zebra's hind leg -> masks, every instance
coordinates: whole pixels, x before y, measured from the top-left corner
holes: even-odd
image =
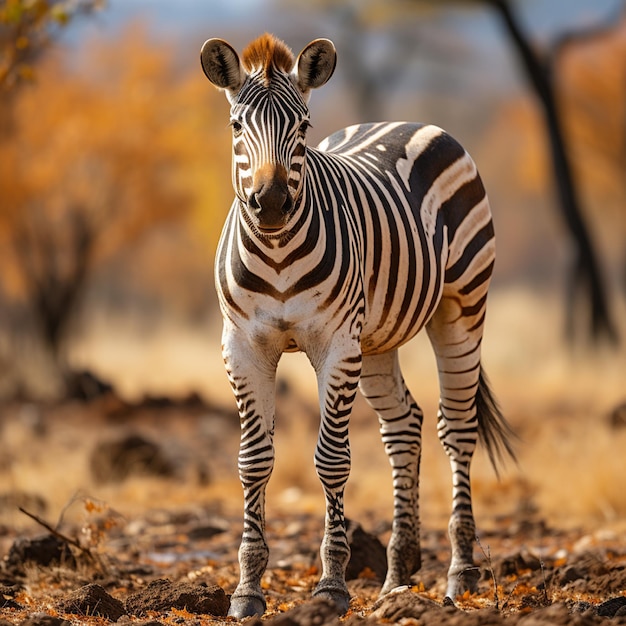
[[[452,601],[467,590],[475,592],[480,574],[472,559],[476,536],[470,485],[470,466],[478,438],[478,426],[476,397],[479,385],[481,344],[485,302],[484,298],[478,299],[478,307],[458,297],[444,297],[426,328],[436,355],[440,385],[440,404],[438,416],[438,436],[450,460],[453,486],[452,499],[452,512],[449,524],[449,533],[451,545],[451,558],[446,595]]]
[[[398,586],[410,584],[410,576],[421,568],[419,508],[419,471],[421,451],[421,431],[423,414],[407,389],[400,370],[397,350],[386,354],[364,357],[360,388],[364,396],[378,415],[383,443],[392,468],[394,499],[394,512],[391,538],[387,548],[388,572],[380,595],[386,594]]]

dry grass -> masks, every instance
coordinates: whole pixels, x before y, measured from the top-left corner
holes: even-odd
[[[624,488],[626,431],[609,428],[607,417],[611,410],[626,399],[624,348],[599,354],[575,354],[562,344],[559,303],[527,292],[515,291],[492,294],[483,361],[506,414],[523,439],[519,447],[519,467],[507,467],[499,484],[482,451],[477,454],[473,472],[476,515],[481,526],[489,526],[497,518],[534,506],[554,525],[623,528],[626,520],[626,492]],[[126,514],[153,506],[176,507],[194,503],[219,502],[229,510],[240,511],[241,500],[236,471],[237,429],[203,418],[193,423],[175,419],[150,427],[167,447],[189,448],[213,469],[213,482],[203,487],[192,478],[172,481],[137,479],[113,487],[93,485],[87,467],[87,456],[97,439],[106,435],[108,426],[73,407],[72,419],[56,419],[46,439],[33,439],[26,414],[7,416],[2,434],[3,463],[0,467],[0,488],[42,494],[50,501],[51,519],[79,491],[109,502],[112,507]],[[75,358],[96,368],[105,377],[110,377],[128,398],[137,398],[142,390],[182,395],[199,388],[214,402],[234,407],[218,351],[219,329],[216,325],[203,334],[166,330],[155,339],[138,339],[132,328],[120,329],[113,336],[102,326],[75,351]],[[268,493],[268,510],[323,511],[323,500],[312,462],[317,427],[315,377],[304,355],[286,355],[279,374],[289,382],[292,392],[280,399],[276,426],[276,468]],[[445,526],[449,508],[451,488],[448,462],[436,438],[437,377],[430,347],[423,336],[402,350],[406,380],[425,411],[421,501],[423,519],[428,526]],[[355,517],[368,513],[379,519],[388,519],[391,513],[390,471],[379,439],[376,419],[360,398],[355,409],[352,427],[353,470],[346,496],[347,515]],[[17,514],[5,511],[0,522],[24,524]],[[218,447],[221,455],[219,463],[213,456]]]

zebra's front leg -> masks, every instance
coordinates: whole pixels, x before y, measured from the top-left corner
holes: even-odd
[[[263,614],[267,607],[261,587],[261,578],[267,566],[269,551],[265,535],[265,490],[273,469],[274,459],[273,435],[274,431],[275,373],[279,356],[272,358],[267,351],[257,350],[238,333],[224,331],[223,355],[226,368],[236,399],[240,418],[241,434],[238,464],[239,474],[244,493],[244,516],[242,538],[239,550],[240,580],[231,598],[229,615],[239,618]]]
[[[318,379],[321,413],[321,420],[315,456],[315,467],[324,490],[326,502],[325,529],[321,547],[322,577],[312,595],[330,599],[337,607],[338,613],[343,614],[348,610],[350,597],[345,580],[345,571],[351,554],[347,538],[344,511],[344,488],[350,472],[350,452],[348,432],[349,420],[357,389],[361,370],[361,357],[359,341],[353,341],[347,350],[343,350],[341,356],[316,368]],[[335,345],[342,343],[335,338]]]

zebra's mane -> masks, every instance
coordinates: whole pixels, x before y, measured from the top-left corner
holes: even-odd
[[[263,72],[266,84],[270,82],[274,75],[274,71],[280,71],[288,73],[292,71],[295,61],[294,55],[291,50],[283,41],[268,33],[265,33],[249,44],[244,50],[242,56],[242,60],[244,67],[248,73],[260,70]]]

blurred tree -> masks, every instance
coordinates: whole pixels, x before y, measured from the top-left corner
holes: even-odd
[[[560,38],[553,47],[553,52],[543,55],[531,44],[530,39],[523,28],[509,0],[477,0],[489,5],[499,13],[526,72],[529,81],[543,108],[560,207],[576,247],[576,252],[568,287],[567,334],[570,339],[574,337],[577,317],[581,317],[581,300],[589,305],[589,331],[594,340],[605,338],[616,343],[618,336],[611,314],[601,271],[589,230],[584,220],[580,197],[571,164],[556,92],[554,62],[556,54],[565,43],[588,36],[588,33],[571,33]],[[594,37],[599,32],[615,26],[612,18],[608,26],[593,27]]]
[[[559,104],[562,112],[564,127],[580,193],[589,214],[593,214],[595,230],[601,235],[604,257],[610,256],[614,266],[619,266],[623,273],[621,277],[623,287],[626,292],[626,257],[624,250],[626,215],[624,208],[626,204],[626,142],[626,3],[620,14],[608,23],[564,35],[554,43],[553,64],[558,63]]]
[[[566,133],[572,139],[570,152],[585,184],[599,196],[601,204],[625,206],[626,202],[626,105],[626,9],[623,15],[610,26],[573,33],[567,33],[555,45],[554,62],[558,62],[559,68],[558,76],[560,97],[559,102],[564,114],[564,125]]]
[[[96,270],[124,250],[128,250],[154,229],[167,229],[188,220],[190,208],[211,212],[213,202],[223,204],[223,211],[214,211],[213,220],[221,222],[230,202],[231,189],[226,175],[222,188],[205,188],[214,181],[200,178],[199,168],[222,172],[223,154],[215,151],[211,132],[227,145],[228,130],[225,124],[210,128],[212,104],[219,97],[206,87],[199,71],[182,74],[173,67],[173,56],[167,46],[151,46],[146,33],[134,28],[114,45],[81,51],[81,62],[72,72],[63,61],[50,59],[38,67],[37,83],[15,96],[14,127],[9,139],[0,145],[0,245],[4,243],[6,262],[1,270],[6,293],[27,304],[41,337],[68,388],[74,375],[63,354],[82,297]],[[171,265],[175,259],[162,259],[157,262]]]
[[[410,9],[405,3],[353,2],[338,3],[330,1],[322,3],[332,15],[334,24],[342,31],[342,65],[346,82],[353,99],[358,120],[364,122],[381,121],[387,97],[398,87],[407,69],[397,59],[408,58],[414,55],[416,46],[415,32],[411,21],[402,20],[399,16],[399,11],[405,12]],[[370,35],[378,33],[382,23],[395,23],[394,36],[381,39]]]
[[[406,64],[399,61],[414,58],[418,44],[415,27],[416,20],[427,13],[432,15],[433,9],[425,4],[417,4],[408,0],[396,0],[392,2],[381,0],[348,0],[344,2],[333,0],[306,1],[300,3],[302,10],[322,12],[328,16],[333,28],[337,28],[341,43],[341,62],[339,67],[351,97],[358,122],[371,122],[383,119],[389,95],[398,89],[406,75]],[[292,6],[290,0],[276,0],[281,4]],[[388,30],[389,36],[380,36]],[[428,54],[428,48],[422,52]]]

